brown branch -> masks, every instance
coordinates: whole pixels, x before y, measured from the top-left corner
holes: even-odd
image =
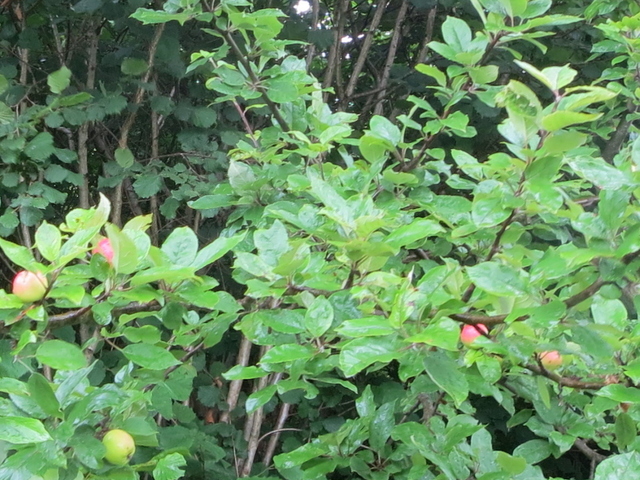
[[[232,411],[236,407],[239,397],[243,382],[240,378],[239,380],[234,380],[230,382],[229,389],[227,396],[227,401],[228,409],[221,414],[219,423],[230,423],[230,415]],[[235,364],[245,367],[248,365],[252,344],[250,340],[245,336],[243,336],[240,345],[237,358]]]
[[[388,85],[391,71],[400,42],[402,26],[408,9],[409,4],[408,0],[402,0],[401,6],[396,18],[396,20],[385,64],[383,68],[382,76],[380,82],[380,86],[385,88],[378,95],[377,103],[372,114],[379,115],[383,113],[383,102],[386,96],[386,86]]]
[[[78,155],[78,172],[81,177],[81,182],[78,187],[79,191],[79,207],[87,210],[90,206],[89,184],[88,171],[88,149],[87,145],[89,133],[89,122],[85,122],[78,128],[78,145],[77,149]],[[99,33],[100,27],[97,27],[93,20],[90,18],[88,27],[87,64],[87,77],[85,87],[87,91],[92,91],[95,87]]]
[[[558,385],[571,388],[585,390],[598,390],[612,383],[611,382],[603,381],[587,381],[570,377],[563,377],[538,365],[528,364],[523,366],[535,374],[544,376],[557,383]]]
[[[344,99],[341,99],[344,109],[354,92],[359,80],[359,76],[363,68],[373,41],[373,34],[377,29],[387,5],[387,0],[381,0],[376,7],[375,13],[370,24],[367,28],[360,52],[355,64],[352,70],[350,78],[345,91]]]
[[[428,14],[426,28],[426,32],[425,37],[422,43],[421,48],[416,58],[415,65],[425,62],[427,54],[429,50],[429,44],[432,40],[435,21],[437,10],[437,6],[435,6],[430,9]]]
[[[150,117],[151,125],[151,160],[156,160],[159,156],[159,142],[160,120],[158,113],[152,109]],[[159,240],[159,211],[157,194],[155,194],[150,197],[150,210],[152,215],[151,228],[151,243],[154,245],[158,245]]]
[[[264,410],[262,405],[258,409],[253,412],[250,432],[247,441],[247,455],[243,463],[240,477],[246,477],[250,475],[257,452],[259,441],[261,437],[261,430],[264,418]],[[267,387],[269,383],[269,376],[264,376],[258,380],[257,391],[259,391]],[[261,357],[269,350],[269,346],[261,346]]]
[[[312,12],[311,29],[314,32],[318,30],[318,25],[320,5],[319,0],[312,0],[311,4],[312,8]],[[315,55],[315,44],[311,43],[308,50],[306,60],[306,64],[307,72],[309,72],[311,64]]]
[[[148,66],[134,97],[132,105],[137,106],[141,103],[146,90],[144,85],[148,83],[151,76],[155,58],[156,51],[161,37],[165,27],[165,23],[156,25],[155,32],[149,47],[148,58],[147,62]],[[122,222],[123,190],[123,184],[116,187],[113,201],[112,216],[112,221],[116,226],[121,226]],[[134,109],[126,118],[121,128],[118,146],[122,149],[128,148],[128,137],[137,115],[137,109]]]
[[[265,467],[269,467],[274,454],[282,431],[300,431],[300,429],[292,428],[284,429],[284,425],[289,416],[289,412],[292,404],[287,403],[283,403],[280,408],[276,422],[275,429],[263,435],[258,441],[259,444],[266,436],[271,435],[264,454],[262,462]]]
[[[614,133],[607,142],[602,152],[602,156],[605,161],[611,163],[616,154],[619,152],[621,147],[628,135],[629,130],[633,122],[632,115],[629,115],[620,121]]]
[[[467,324],[476,324],[481,323],[487,326],[491,326],[504,323],[508,315],[504,314],[491,316],[487,315],[468,313],[455,313],[447,315],[451,319]],[[563,301],[567,308],[573,307],[590,298],[603,286],[608,283],[599,278],[586,288]],[[513,320],[516,321],[523,321],[529,318],[529,315],[523,315]]]
[[[587,443],[584,439],[577,438],[574,443],[574,445],[577,449],[591,460],[599,463],[606,459],[607,457],[597,452],[587,445]]]
[[[323,89],[327,89],[331,87],[336,70],[338,70],[338,63],[342,60],[340,55],[341,49],[341,42],[343,35],[345,19],[349,3],[349,0],[339,0],[337,11],[337,22],[335,23],[334,38],[329,53],[327,61],[327,67],[322,84]],[[328,98],[329,92],[323,92],[323,100],[326,102]]]

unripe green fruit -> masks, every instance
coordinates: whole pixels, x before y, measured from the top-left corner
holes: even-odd
[[[12,293],[23,302],[28,303],[39,301],[44,297],[48,287],[48,282],[46,277],[40,272],[20,271],[15,275],[12,285]]]
[[[106,449],[105,459],[114,465],[122,466],[127,464],[132,456],[135,452],[135,442],[130,434],[123,430],[118,429],[114,429],[107,432],[103,438],[102,442]]]

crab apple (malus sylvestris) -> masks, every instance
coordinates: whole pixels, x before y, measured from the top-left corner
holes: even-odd
[[[40,301],[44,296],[48,287],[48,282],[45,276],[41,272],[19,271],[14,278],[12,286],[12,293],[22,301],[26,303]]]
[[[105,257],[106,261],[110,264],[113,262],[114,252],[109,239],[108,238],[104,238],[99,241],[97,245],[92,251],[95,254],[100,254]]]
[[[122,466],[127,464],[132,456],[135,452],[135,442],[130,434],[123,430],[118,429],[114,429],[107,432],[103,437],[102,442],[106,449],[105,457],[107,461],[114,465]]]
[[[561,366],[563,362],[562,355],[558,351],[554,350],[555,351],[546,351],[539,353],[538,357],[542,366],[548,370],[554,370]]]
[[[478,337],[484,334],[488,333],[488,328],[483,324],[477,324],[473,325],[464,325],[461,331],[460,335],[460,339],[462,343],[468,346]]]

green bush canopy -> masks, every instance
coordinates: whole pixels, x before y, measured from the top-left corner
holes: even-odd
[[[640,373],[637,286],[640,281],[640,7],[635,0],[382,0],[374,1],[126,0],[5,0],[0,3],[0,417],[0,480],[272,479],[293,480],[632,480],[640,478]]]

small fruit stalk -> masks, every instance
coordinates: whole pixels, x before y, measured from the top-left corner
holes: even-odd
[[[103,437],[102,442],[106,449],[105,458],[108,462],[114,465],[121,466],[126,465],[135,452],[135,443],[133,437],[126,431],[119,429],[114,429],[108,431]]]
[[[12,285],[12,293],[23,302],[28,303],[36,302],[43,299],[48,289],[48,282],[46,276],[40,272],[20,271],[15,275]]]
[[[460,340],[464,345],[469,346],[479,337],[483,335],[488,333],[488,328],[483,324],[476,324],[472,325],[464,325],[461,331],[460,336]]]

